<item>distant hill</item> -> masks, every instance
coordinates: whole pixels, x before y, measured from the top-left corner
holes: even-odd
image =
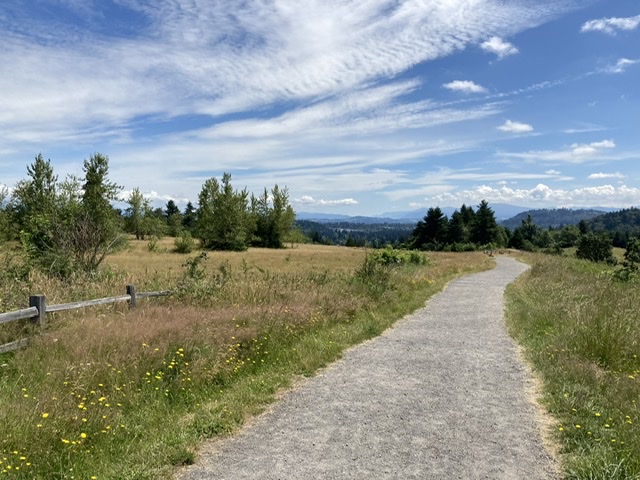
[[[361,224],[414,224],[423,219],[428,211],[427,207],[409,211],[398,211],[386,212],[379,215],[371,216],[350,216],[339,214],[316,213],[310,212],[297,212],[295,217],[299,220],[306,220],[323,223],[347,222]],[[493,210],[498,221],[509,218],[528,209],[524,207],[507,204],[495,203],[497,204],[488,204]],[[459,210],[460,207],[441,207],[441,209],[446,216],[450,218],[454,211]],[[478,205],[471,205],[475,210]]]
[[[635,236],[640,235],[640,209],[636,208],[629,208],[609,213],[603,214],[591,219],[588,224],[593,231],[606,231],[612,233],[618,232]]]
[[[502,225],[512,230],[522,225],[522,221],[531,215],[534,224],[543,228],[558,228],[565,225],[574,225],[583,220],[590,220],[595,218],[604,214],[605,212],[601,210],[591,209],[574,209],[562,208],[560,209],[541,209],[524,211],[507,220],[501,221]]]
[[[297,219],[296,226],[315,243],[354,246],[382,246],[386,244],[396,245],[405,241],[415,228],[415,222],[405,223],[361,223],[341,221],[330,222],[326,220],[322,221],[316,221]]]

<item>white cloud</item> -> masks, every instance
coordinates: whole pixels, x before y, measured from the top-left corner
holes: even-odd
[[[611,149],[616,147],[615,143],[611,140],[605,140],[598,142],[593,142],[589,144],[579,144],[575,143],[571,145],[572,150],[572,154],[576,156],[587,156],[592,155],[603,149]]]
[[[477,84],[472,81],[462,80],[456,80],[449,83],[443,84],[444,88],[454,91],[458,91],[466,93],[486,93],[487,89]]]
[[[496,128],[502,131],[506,132],[515,133],[525,133],[530,132],[534,130],[531,125],[519,122],[515,122],[508,119],[504,124]]]
[[[615,74],[620,73],[624,73],[628,67],[640,63],[640,60],[633,60],[625,58],[620,58],[615,64],[609,65],[599,70],[603,73]]]
[[[316,199],[308,195],[304,195],[299,198],[294,199],[294,203],[306,206],[328,206],[332,207],[339,206],[348,206],[357,205],[358,201],[354,200],[353,198],[349,198],[336,200],[332,200]]]
[[[496,54],[500,60],[510,55],[516,54],[520,51],[511,43],[505,41],[499,37],[493,36],[488,40],[484,41],[480,46],[484,51]]]
[[[160,202],[167,202],[170,200],[172,200],[178,204],[186,204],[190,200],[187,198],[178,198],[172,195],[160,194],[155,191],[145,191],[141,192],[143,197],[153,203],[156,204]],[[123,190],[120,194],[121,201],[126,202],[130,196],[133,190]]]
[[[38,17],[38,7],[14,14],[14,20],[0,19],[0,64],[12,65],[12,75],[0,77],[3,107],[0,113],[0,129],[4,142],[80,142],[95,143],[96,139],[130,139],[130,122],[144,116],[163,119],[189,114],[221,115],[267,107],[281,101],[311,102],[374,86],[392,79],[417,64],[450,55],[482,40],[487,31],[515,33],[554,16],[568,7],[569,2],[543,2],[539,5],[506,5],[484,0],[474,2],[472,7],[461,0],[446,2],[397,2],[390,0],[323,2],[199,2],[176,0],[151,5],[147,2],[121,1],[122,8],[129,8],[139,21],[137,35],[109,36],[104,27],[98,35],[93,28],[97,18],[103,17],[98,27],[107,23],[110,12],[97,2],[94,22],[71,25],[58,22],[53,30],[46,19]]]
[[[613,173],[605,173],[599,172],[601,173],[594,173],[588,176],[589,179],[607,179],[612,178],[623,179],[627,177],[619,172]]]
[[[563,132],[567,134],[572,134],[589,133],[607,130],[607,129],[608,128],[597,125],[586,125],[584,126],[579,128],[575,128],[565,129]]]
[[[617,17],[597,19],[588,21],[583,24],[581,28],[581,32],[600,31],[612,35],[613,35],[619,30],[632,30],[636,28],[640,25],[640,15],[636,15],[638,16],[621,18]]]
[[[429,204],[451,205],[455,206],[463,203],[476,204],[484,199],[491,203],[507,203],[524,206],[571,207],[581,207],[596,206],[620,208],[622,206],[632,206],[640,204],[640,188],[630,187],[623,185],[616,187],[609,185],[605,185],[593,187],[577,188],[572,190],[560,189],[554,189],[544,184],[540,184],[530,189],[514,189],[507,187],[494,188],[490,186],[483,185],[472,189],[443,194],[424,199]]]
[[[467,182],[496,182],[500,184],[514,183],[525,180],[543,180],[552,179],[556,181],[564,181],[573,180],[573,177],[558,177],[559,172],[549,171],[542,174],[536,173],[510,172],[506,171],[498,172],[488,172],[477,169],[471,169],[455,170],[447,168],[443,168],[438,170],[426,172],[420,176],[412,176],[410,180],[412,185],[407,188],[397,188],[384,191],[384,195],[392,201],[419,196],[435,196],[456,190],[454,183]],[[405,179],[405,182],[397,182],[397,185],[406,184],[409,179]]]
[[[595,160],[601,160],[604,158],[611,159],[614,157],[604,152],[614,149],[616,145],[613,140],[606,139],[601,141],[584,144],[573,143],[568,149],[555,151],[551,150],[539,151],[531,151],[519,153],[511,152],[499,152],[497,155],[502,157],[519,159],[534,162],[542,161],[551,162],[582,163]],[[630,155],[636,155],[632,151]]]
[[[552,169],[545,171],[545,174],[548,175],[560,175],[561,173],[562,172]]]

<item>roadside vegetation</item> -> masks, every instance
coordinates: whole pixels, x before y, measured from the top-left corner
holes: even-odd
[[[572,258],[533,254],[523,257],[533,267],[507,290],[508,308],[508,326],[515,339],[525,347],[526,354],[543,383],[542,402],[554,419],[553,436],[559,445],[566,479],[640,479],[640,308],[640,292],[637,273],[637,241],[632,240],[619,267]]]
[[[145,242],[132,240],[129,249],[109,256],[104,267],[87,282],[87,277],[50,278],[33,271],[21,271],[17,259],[11,269],[2,269],[2,298],[9,303],[34,291],[45,292],[51,303],[121,294],[126,283],[135,283],[139,291],[170,288],[177,293],[169,298],[140,301],[137,309],[129,310],[123,306],[98,307],[51,316],[47,328],[33,339],[30,348],[0,356],[0,477],[23,479],[147,479],[170,478],[176,466],[192,463],[203,439],[228,434],[241,426],[247,417],[259,413],[282,389],[339,357],[344,349],[382,332],[401,316],[419,307],[455,275],[492,267],[492,261],[483,253],[453,254],[436,253],[429,256],[389,249],[368,253],[362,249],[307,245],[278,250],[250,249],[245,252],[200,252],[187,256],[174,253],[171,240],[161,240],[152,253]],[[4,336],[17,333],[3,330]]]

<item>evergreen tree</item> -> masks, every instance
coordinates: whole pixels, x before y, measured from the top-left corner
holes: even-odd
[[[54,230],[56,211],[56,191],[57,177],[53,172],[50,160],[44,160],[42,154],[38,154],[32,164],[27,167],[27,172],[29,179],[18,182],[13,192],[9,208],[11,220],[17,227],[20,232],[22,244],[33,259],[42,258],[43,254],[50,252],[54,247]]]
[[[448,225],[448,236],[447,236],[449,244],[459,244],[468,242],[468,228],[463,216],[457,209],[452,215]]]
[[[117,213],[111,205],[111,201],[118,200],[118,195],[122,188],[108,179],[109,165],[108,157],[99,153],[95,153],[83,163],[84,178],[81,208],[74,221],[74,225],[64,229],[60,233],[61,247],[73,253],[76,266],[86,271],[94,271],[108,255],[124,240],[122,236]]]
[[[189,201],[186,206],[184,214],[182,217],[182,225],[185,229],[189,230],[193,230],[195,228],[196,224],[197,217],[196,210],[191,202]]]
[[[40,153],[27,169],[29,179],[19,182],[12,195],[11,208],[13,219],[21,230],[21,240],[31,262],[50,274],[66,276],[77,270],[89,271],[95,270],[109,253],[114,249],[121,237],[117,214],[109,202],[116,199],[120,187],[108,181],[108,158],[97,153],[84,162],[85,178],[81,181],[72,176],[59,185],[49,161],[45,161]]]
[[[175,200],[170,199],[166,204],[164,212],[164,215],[167,220],[173,215],[178,215],[180,214],[180,210],[179,208],[174,201]]]
[[[441,249],[447,239],[447,232],[448,222],[447,218],[439,207],[433,207],[428,209],[427,213],[422,221],[419,221],[413,233],[413,240],[412,244],[413,248],[427,249],[432,250],[437,250]]]
[[[478,245],[483,245],[498,244],[498,246],[504,246],[499,243],[500,239],[498,235],[498,228],[494,213],[486,200],[482,200],[477,209],[471,231],[471,240]]]
[[[182,224],[183,220],[182,215],[179,208],[174,201],[170,199],[165,206],[164,215],[169,234],[174,237],[179,236],[182,230]]]

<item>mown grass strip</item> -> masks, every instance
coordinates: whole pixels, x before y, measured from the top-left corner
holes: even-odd
[[[620,282],[614,279],[605,266],[569,258],[532,255],[525,258],[533,268],[507,289],[508,308],[507,321],[511,333],[525,348],[526,354],[544,383],[542,402],[555,420],[553,436],[560,446],[565,477],[571,479],[640,479],[640,308],[640,290],[637,284]]]

